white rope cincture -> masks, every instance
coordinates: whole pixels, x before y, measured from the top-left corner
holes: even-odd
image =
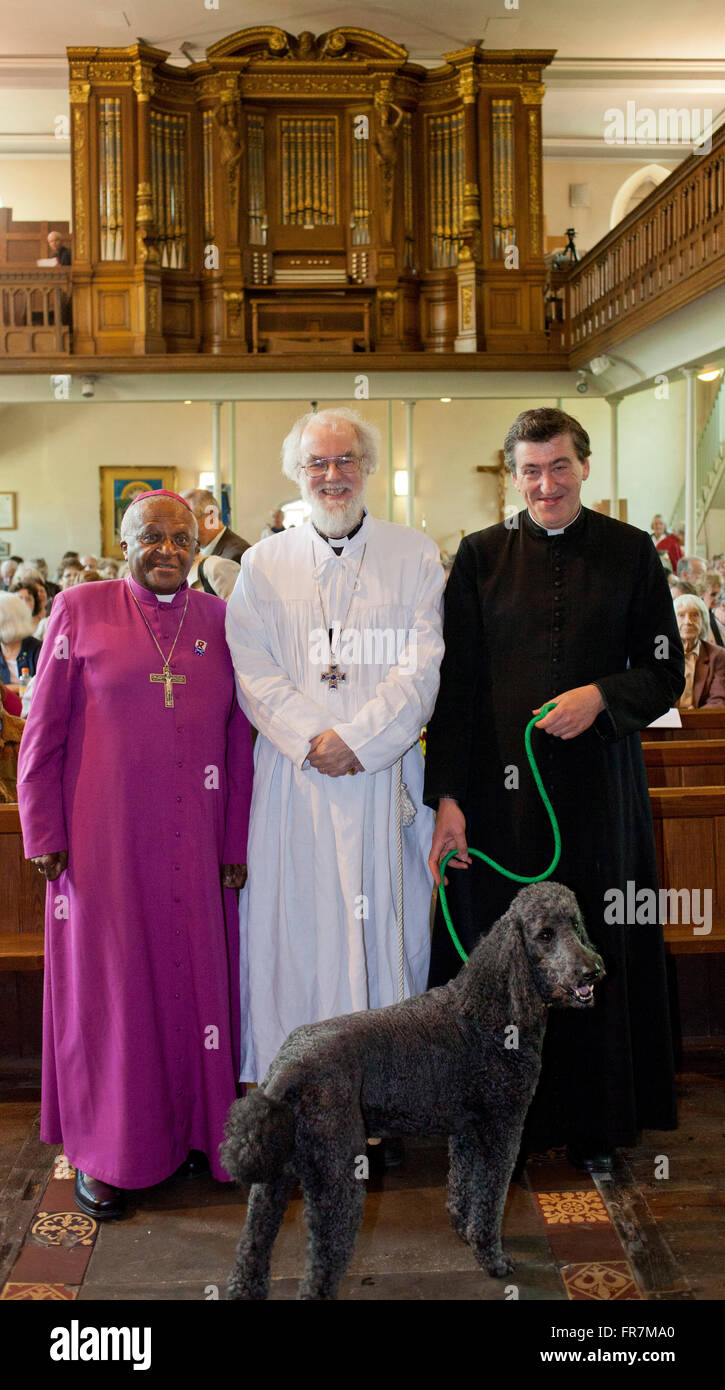
[[[398,871],[397,876],[397,933],[398,955],[398,1002],[402,1002],[405,996],[404,947],[403,865],[403,839],[402,835],[403,815],[402,756],[395,763],[394,777],[397,850]]]

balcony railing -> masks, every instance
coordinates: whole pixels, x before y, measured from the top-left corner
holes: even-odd
[[[574,368],[725,282],[725,126],[714,135],[710,152],[689,156],[631,213],[618,224],[569,273],[566,286],[565,341]]]
[[[62,355],[70,352],[70,272],[63,270],[4,270],[0,270],[0,356],[19,356],[27,354]]]

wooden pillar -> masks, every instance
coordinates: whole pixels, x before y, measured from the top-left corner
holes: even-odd
[[[459,352],[481,351],[485,348],[481,288],[481,231],[480,192],[478,184],[478,147],[476,113],[477,76],[473,60],[463,66],[459,75],[459,91],[463,108],[464,189],[461,239],[458,252],[458,264],[456,269],[457,287],[458,328],[454,349]]]
[[[93,332],[92,291],[92,257],[90,203],[89,134],[89,105],[91,85],[87,78],[87,64],[72,64],[70,87],[71,123],[73,263],[73,351],[78,354],[95,354],[96,348]]]
[[[136,322],[135,349],[140,352],[165,352],[166,346],[162,331],[162,285],[158,251],[154,238],[155,231],[153,211],[151,181],[149,120],[150,98],[154,91],[150,64],[138,59],[134,65],[133,89],[136,99],[137,168],[134,263],[134,276],[136,295]]]

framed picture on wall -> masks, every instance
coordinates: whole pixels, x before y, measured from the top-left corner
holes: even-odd
[[[153,467],[146,470],[131,466],[102,465],[99,469],[100,482],[101,545],[103,557],[122,559],[120,543],[120,528],[127,507],[141,493],[162,489],[177,491],[177,472],[175,467]]]
[[[0,492],[0,529],[8,529],[12,530],[16,529],[17,522],[16,517],[16,500],[17,494],[14,492]]]

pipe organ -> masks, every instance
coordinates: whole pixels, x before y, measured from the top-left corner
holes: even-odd
[[[167,62],[167,54],[140,42],[126,49],[69,48],[74,242],[73,283],[73,351],[93,354],[159,354],[480,352],[511,359],[545,352],[540,113],[543,70],[554,54],[547,51],[492,52],[475,45],[446,55],[437,69],[422,69],[396,43],[367,30],[342,26],[318,37],[260,25],[211,46],[205,60],[182,68]]]

